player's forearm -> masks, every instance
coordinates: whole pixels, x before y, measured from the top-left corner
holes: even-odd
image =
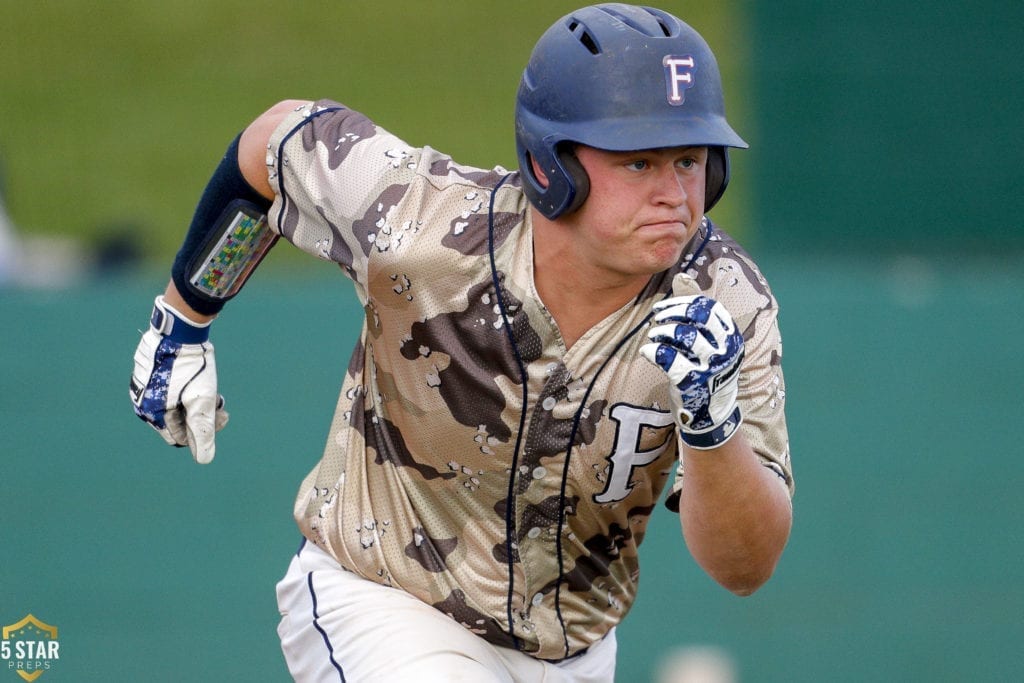
[[[763,466],[740,432],[719,448],[707,451],[687,450],[684,455],[684,474],[680,505],[680,517],[684,537],[692,555],[708,574],[727,589],[739,595],[750,595],[770,578],[788,539],[792,520],[792,507],[787,487],[773,471]]]

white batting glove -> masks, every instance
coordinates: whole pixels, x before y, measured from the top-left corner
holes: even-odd
[[[693,449],[712,449],[724,443],[735,434],[742,420],[737,401],[739,371],[744,352],[744,341],[731,316],[722,304],[704,295],[672,297],[654,305],[655,314],[648,335],[650,342],[641,347],[640,354],[666,372],[675,390],[670,392],[682,440]]]
[[[228,422],[228,413],[223,409],[224,399],[218,394],[216,369],[213,345],[208,341],[209,323],[203,325],[194,323],[165,302],[161,296],[156,298],[149,328],[142,336],[134,357],[134,368],[130,385],[130,395],[136,414],[155,429],[169,445],[180,447],[188,446],[196,463],[207,464],[213,460],[215,453],[215,433]]]

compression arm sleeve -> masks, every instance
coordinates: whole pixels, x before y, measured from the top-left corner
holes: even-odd
[[[238,154],[239,135],[232,141],[219,165],[211,177],[198,203],[189,229],[172,267],[172,278],[181,296],[196,312],[213,316],[237,293],[259,263],[276,241],[277,235],[268,227],[265,215],[273,202],[258,193],[245,179],[239,167]]]

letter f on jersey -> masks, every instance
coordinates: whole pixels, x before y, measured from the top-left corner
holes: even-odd
[[[670,438],[652,450],[639,450],[641,434],[644,428],[665,428],[673,425],[673,416],[666,412],[640,408],[624,404],[614,405],[608,416],[618,424],[612,453],[605,457],[609,462],[607,482],[604,491],[594,496],[593,500],[598,503],[609,503],[623,500],[634,489],[631,483],[633,470],[638,467],[643,467],[657,460],[671,443]]]

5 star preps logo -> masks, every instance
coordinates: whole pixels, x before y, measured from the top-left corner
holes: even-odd
[[[60,656],[57,627],[45,623],[30,614],[17,622],[2,627],[3,639],[0,643],[0,657],[6,670],[14,672],[23,679],[30,682],[34,681],[53,666]]]

